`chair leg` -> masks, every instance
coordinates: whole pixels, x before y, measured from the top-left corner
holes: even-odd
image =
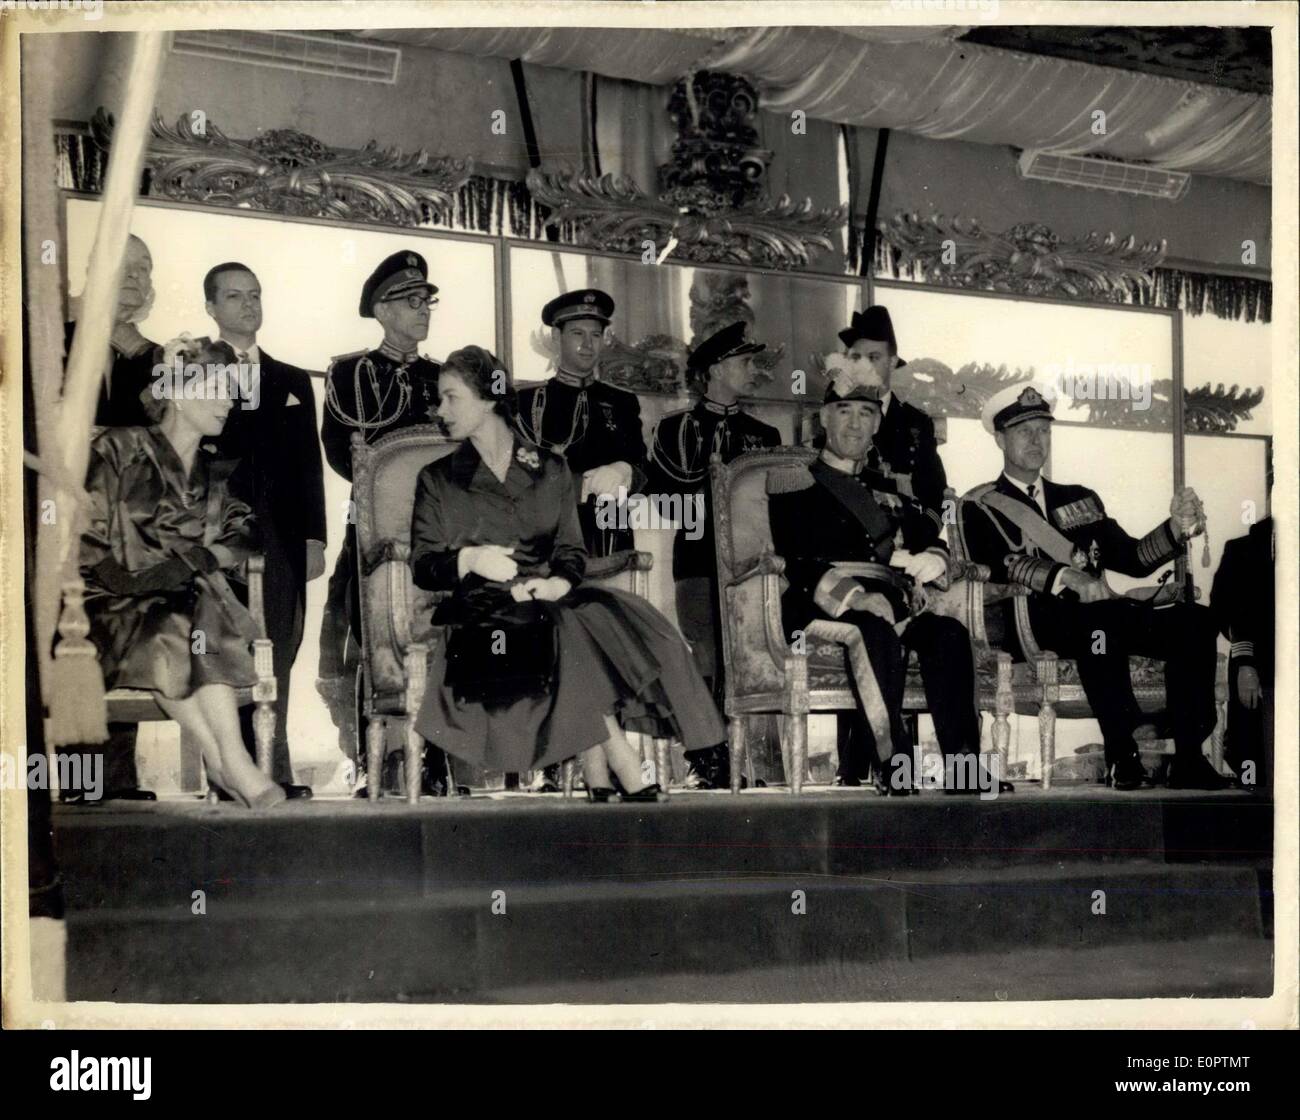
[[[384,757],[386,722],[384,717],[375,715],[369,720],[366,731],[367,753],[367,784],[368,798],[372,804],[377,804],[381,796],[382,768]]]
[[[661,787],[663,791],[667,792],[672,780],[672,771],[670,749],[670,739],[663,737],[657,737],[653,739],[654,755],[655,780]]]
[[[1042,772],[1042,789],[1049,790],[1052,786],[1052,775],[1055,753],[1055,729],[1056,711],[1053,703],[1044,700],[1041,706],[1038,715],[1040,742],[1040,761]]]
[[[1220,654],[1217,658],[1215,688],[1215,699],[1216,721],[1211,736],[1211,759],[1216,771],[1222,774],[1225,769],[1224,761],[1226,728],[1229,693],[1228,668],[1228,659]]]
[[[1003,775],[1009,773],[1009,758],[1010,732],[1009,715],[1014,709],[1014,699],[1012,679],[1013,671],[1012,657],[1006,652],[999,651],[997,657],[996,686],[992,733],[992,750],[998,754]]]
[[[791,653],[785,660],[785,686],[784,713],[786,717],[786,732],[790,741],[789,760],[789,769],[786,776],[793,795],[801,795],[807,764],[807,720],[810,704],[809,700],[806,656]]]
[[[418,804],[421,795],[424,745],[424,739],[414,730],[414,720],[409,716],[405,716],[400,719],[401,737],[404,744],[404,771],[405,799],[408,804]]]
[[[574,790],[576,761],[571,758],[566,760],[561,764],[562,784],[562,796],[567,799],[572,799]]]
[[[732,716],[728,724],[728,743],[730,763],[730,781],[732,794],[739,794],[741,788],[742,762],[745,757],[747,748],[746,737],[748,729],[746,716]]]
[[[277,684],[273,669],[273,646],[269,639],[257,639],[253,642],[255,669],[258,679],[252,689],[255,708],[252,718],[257,764],[263,774],[270,778],[272,771],[272,752],[276,728],[275,703],[277,696]]]

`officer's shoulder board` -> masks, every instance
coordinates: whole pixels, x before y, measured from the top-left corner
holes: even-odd
[[[963,502],[971,502],[980,504],[985,496],[996,489],[996,481],[978,485],[965,493],[960,500]]]
[[[365,349],[342,355],[336,356],[330,359],[328,370],[331,373],[337,365],[358,359],[370,352]]]
[[[796,492],[810,488],[815,484],[815,480],[807,466],[798,465],[790,467],[775,468],[767,472],[766,490],[769,495]]]

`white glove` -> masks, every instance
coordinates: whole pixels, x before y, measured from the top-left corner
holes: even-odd
[[[622,460],[584,471],[579,501],[585,501],[589,495],[595,495],[598,499],[608,496],[618,497],[620,488],[625,492],[631,483],[633,472],[630,464]]]
[[[517,563],[512,559],[514,549],[499,545],[488,544],[463,548],[458,555],[458,570],[461,578],[472,572],[492,582],[506,582],[515,578],[518,571]]]
[[[947,572],[947,561],[935,552],[928,552],[908,553],[902,565],[904,572],[921,585],[943,579]]]

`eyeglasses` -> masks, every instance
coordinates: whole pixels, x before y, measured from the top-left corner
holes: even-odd
[[[411,293],[404,297],[400,296],[382,302],[389,303],[404,302],[412,311],[436,305],[439,301],[437,297],[426,294]]]

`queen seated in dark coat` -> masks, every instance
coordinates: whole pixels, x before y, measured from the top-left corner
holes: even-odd
[[[435,608],[434,622],[451,626],[446,648],[436,651],[416,728],[448,753],[493,770],[521,773],[580,754],[590,800],[653,801],[661,796],[660,784],[648,782],[624,731],[679,737],[688,751],[715,746],[726,737],[720,716],[681,636],[661,614],[635,595],[582,585],[586,561],[571,472],[562,458],[522,440],[512,428],[515,394],[509,372],[486,350],[471,345],[449,355],[439,377],[439,415],[461,447],[420,472],[413,509],[411,566],[417,586],[451,593]]]
[[[148,387],[142,395],[152,426],[108,428],[92,444],[86,487],[88,506],[80,553],[91,639],[97,648],[106,687],[153,691],[160,707],[201,747],[209,782],[245,806],[263,808],[285,801],[285,793],[253,764],[242,740],[236,690],[256,682],[251,640],[257,635],[252,617],[235,597],[228,582],[256,547],[256,531],[250,507],[230,494],[229,477],[237,461],[217,459],[206,441],[220,435],[236,394],[228,367],[238,359],[227,343],[184,339],[160,349],[157,357],[170,368],[179,353],[188,372],[197,364],[205,376],[192,378],[181,395],[171,392],[171,383],[159,379],[160,397]]]

